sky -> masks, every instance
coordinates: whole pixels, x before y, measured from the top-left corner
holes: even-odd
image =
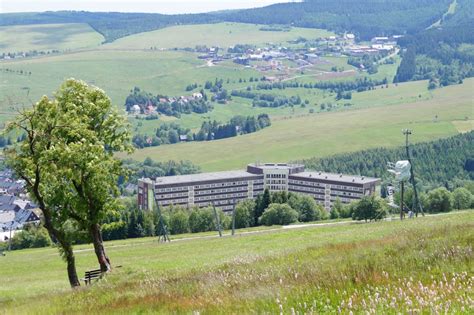
[[[231,9],[260,7],[276,3],[287,2],[298,2],[293,0],[0,0],[0,13],[21,12],[39,12],[48,11],[71,10],[97,11],[104,12],[143,12],[168,14],[185,13],[197,13]]]

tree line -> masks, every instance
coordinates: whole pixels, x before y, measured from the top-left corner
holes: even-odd
[[[354,32],[361,40],[367,40],[375,36],[414,33],[424,29],[435,22],[446,12],[451,0],[425,0],[413,1],[407,0],[387,1],[371,0],[360,2],[313,0],[309,0],[298,3],[282,3],[259,8],[208,13],[190,14],[177,14],[171,15],[143,13],[99,13],[71,11],[52,12],[21,14],[3,14],[0,25],[67,23],[88,23],[91,27],[104,36],[106,42],[111,42],[119,38],[133,34],[154,30],[173,25],[218,23],[227,21],[245,23],[271,25],[262,30],[275,30],[274,25],[290,25],[300,27],[328,29],[340,33],[347,31]],[[456,17],[451,19],[451,23],[461,23],[470,17],[465,10],[460,10],[465,12],[456,13]],[[458,3],[468,2],[464,0],[458,0]],[[278,32],[285,28],[278,27]]]
[[[166,144],[174,144],[183,141],[209,141],[232,137],[239,135],[256,132],[271,125],[270,117],[264,113],[257,116],[244,116],[238,115],[233,117],[226,123],[221,123],[217,121],[204,121],[201,126],[200,130],[196,133],[191,132],[190,128],[184,128],[175,123],[163,123],[157,128],[154,135],[135,134],[131,140],[135,147],[140,148],[158,146]],[[181,140],[182,135],[186,138]]]
[[[236,229],[246,228],[264,225],[286,225],[298,222],[309,222],[332,219],[345,218],[351,218],[358,221],[375,221],[383,219],[391,213],[398,214],[399,208],[389,206],[386,200],[374,195],[366,196],[349,204],[343,204],[339,198],[335,200],[330,211],[326,210],[311,197],[306,195],[283,191],[270,193],[268,189],[254,200],[248,199],[239,202],[235,208],[235,220],[234,225]],[[217,231],[216,212],[219,217],[219,222],[222,229],[232,229],[232,219],[230,215],[225,215],[221,210],[217,209],[215,214],[213,207],[200,208],[196,207],[187,208],[173,205],[150,211],[137,210],[136,201],[133,197],[123,199],[121,211],[109,213],[103,221],[101,226],[104,240],[113,240],[156,236],[163,234],[163,226],[172,235],[213,231]],[[474,185],[471,181],[464,187],[459,187],[451,191],[442,186],[421,194],[420,198],[426,213],[441,213],[456,210],[472,209],[474,205]],[[24,230],[16,234],[12,239],[12,249],[33,248],[51,246],[52,242],[43,226],[27,225]],[[409,200],[413,194],[413,189],[407,189],[405,200]],[[86,243],[88,239],[79,237],[75,239],[76,244]],[[399,204],[399,192],[395,196],[395,203]]]
[[[203,122],[199,131],[192,137],[196,141],[207,141],[233,137],[242,134],[252,133],[258,131],[271,125],[270,117],[264,113],[257,116],[242,116],[240,115],[232,117],[229,122],[222,124],[216,121],[207,121]]]

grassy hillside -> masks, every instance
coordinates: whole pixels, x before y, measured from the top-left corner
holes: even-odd
[[[256,133],[227,139],[201,143],[188,143],[137,150],[131,157],[141,160],[150,157],[159,161],[189,159],[206,171],[214,170],[237,169],[255,160],[280,162],[316,156],[318,157],[382,146],[391,147],[402,145],[403,139],[400,135],[402,128],[410,128],[414,130],[414,141],[430,140],[459,133],[452,121],[462,120],[472,116],[472,78],[461,85],[452,86],[432,92],[432,97],[421,94],[422,101],[404,103],[402,96],[395,94],[389,97],[390,89],[378,90],[376,94],[382,98],[377,104],[383,104],[385,98],[399,104],[387,107],[378,106],[357,110],[308,114],[273,121],[272,126]],[[361,104],[366,103],[362,99]]]
[[[67,24],[52,24],[32,25],[10,26],[0,27],[0,38],[2,39],[0,45],[0,53],[17,52],[25,52],[34,50],[43,51],[58,50],[62,51],[96,47],[103,41],[103,36],[95,31],[88,25],[88,24],[71,23]]]
[[[64,265],[55,249],[36,249],[11,252],[0,258],[0,307],[8,314],[31,313],[146,313],[150,312],[207,313],[269,313],[314,312],[356,312],[395,313],[417,309],[425,313],[442,309],[449,313],[465,313],[473,304],[468,298],[472,293],[472,278],[469,274],[473,271],[474,211],[423,217],[413,220],[358,224],[345,224],[294,229],[278,229],[255,234],[242,234],[232,237],[205,239],[185,239],[161,245],[154,239],[127,240],[106,243],[109,255],[115,265],[123,265],[98,284],[71,292],[68,287]],[[96,263],[91,245],[77,246],[76,257],[79,273],[94,267]]]
[[[3,69],[21,70],[31,72],[30,76],[20,75],[15,72],[1,72],[2,82],[0,88],[0,93],[3,98],[0,103],[2,110],[7,110],[9,98],[15,104],[22,103],[29,104],[28,99],[36,101],[41,95],[51,93],[67,78],[74,77],[100,87],[105,90],[115,104],[122,108],[126,97],[135,85],[147,90],[172,96],[183,94],[186,86],[198,80],[203,83],[207,80],[213,80],[217,77],[235,81],[242,77],[248,77],[258,75],[252,70],[236,65],[230,65],[226,67],[201,67],[206,63],[196,58],[195,54],[182,52],[104,51],[89,51],[84,52],[24,60],[5,61],[0,63]]]
[[[268,43],[287,45],[287,41],[302,37],[309,39],[314,39],[334,35],[334,33],[325,30],[315,29],[291,28],[287,31],[261,31],[262,25],[235,23],[220,23],[216,24],[190,25],[173,26],[154,31],[137,34],[129,36],[119,39],[112,43],[102,46],[103,49],[150,49],[150,47],[163,48],[184,48],[189,47],[193,48],[197,45],[217,46],[225,48],[232,45],[239,44],[246,44],[261,45]]]

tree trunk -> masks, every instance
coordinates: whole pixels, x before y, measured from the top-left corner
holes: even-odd
[[[64,251],[64,255],[66,259],[68,276],[71,287],[79,287],[80,283],[77,274],[75,263],[75,259],[73,251],[72,246],[67,246],[67,247]]]
[[[90,232],[92,239],[94,247],[95,252],[102,272],[107,272],[111,270],[111,266],[110,261],[106,253],[105,249],[99,224],[92,224],[90,227]]]
[[[45,227],[48,231],[51,238],[56,240],[59,243],[61,256],[66,260],[67,266],[68,277],[70,284],[72,288],[80,286],[80,282],[77,273],[75,263],[75,258],[72,245],[66,239],[65,234],[57,230],[52,226],[51,219],[49,211],[43,211],[45,222]]]

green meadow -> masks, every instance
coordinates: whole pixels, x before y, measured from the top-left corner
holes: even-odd
[[[225,49],[230,46],[238,44],[249,44],[259,46],[266,44],[271,44],[287,46],[289,41],[302,37],[308,39],[315,39],[334,35],[334,33],[325,30],[304,28],[291,28],[287,31],[261,31],[262,25],[235,23],[218,23],[216,24],[188,25],[183,25],[164,28],[159,30],[142,33],[129,36],[119,39],[112,43],[103,45],[101,49],[150,49],[151,47],[159,49],[182,48],[193,48],[198,45],[215,46]]]
[[[330,225],[314,225],[293,229],[276,228],[254,233],[238,233],[234,236],[198,238],[184,238],[164,244],[152,238],[106,242],[107,252],[116,268],[102,280],[92,286],[71,290],[68,286],[65,265],[54,248],[13,251],[0,258],[0,308],[4,314],[99,313],[103,314],[140,313],[197,313],[206,314],[229,313],[237,314],[254,313],[350,313],[385,313],[412,312],[430,313],[441,310],[448,313],[468,313],[472,306],[472,286],[474,226],[474,211],[464,211],[400,221],[390,221],[360,224],[350,222]],[[95,267],[97,263],[91,245],[76,246],[77,269],[80,274]]]
[[[60,51],[73,50],[98,47],[104,39],[102,35],[93,30],[88,24],[71,23],[69,24],[51,24],[29,25],[8,26],[0,27],[0,36],[1,40],[0,47],[0,54],[3,53],[25,52],[34,50],[41,51],[59,50]]]
[[[361,93],[360,107],[372,105],[366,108],[309,114],[291,115],[273,119],[271,126],[256,133],[225,139],[207,142],[195,142],[147,148],[136,151],[131,157],[142,161],[147,157],[160,161],[175,160],[189,160],[198,165],[205,171],[212,171],[243,168],[246,164],[257,161],[285,162],[314,156],[318,157],[382,146],[391,147],[403,145],[402,129],[407,128],[413,129],[414,133],[412,140],[416,142],[435,139],[456,134],[458,131],[453,121],[462,121],[472,116],[473,107],[471,89],[473,79],[468,79],[464,84],[451,86],[432,92],[419,94],[421,98],[409,88],[405,89],[403,85]],[[427,82],[415,82],[412,88],[421,88]],[[385,98],[394,105],[384,105]],[[394,91],[400,87],[400,94]]]

